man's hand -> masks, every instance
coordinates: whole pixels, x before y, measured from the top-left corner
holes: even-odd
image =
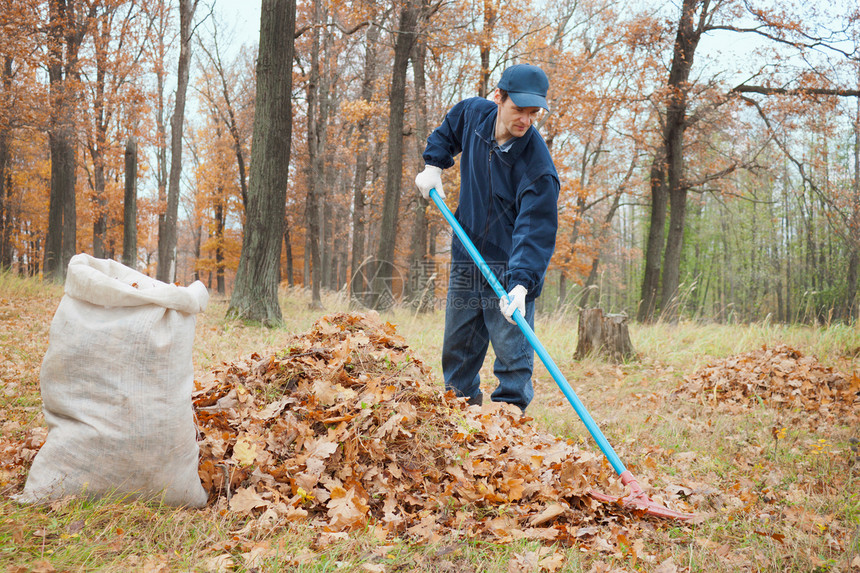
[[[429,193],[430,189],[435,188],[442,199],[445,199],[445,194],[443,190],[441,177],[442,169],[438,167],[430,165],[426,165],[424,170],[415,177],[415,182],[425,200],[430,200]]]
[[[521,315],[525,318],[525,302],[527,290],[523,285],[516,285],[507,295],[507,297],[501,297],[499,303],[500,309],[507,321],[513,324],[517,323],[511,318],[515,310],[519,310]]]

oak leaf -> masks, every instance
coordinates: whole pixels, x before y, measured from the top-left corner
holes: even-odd
[[[268,502],[259,495],[253,487],[241,488],[236,491],[231,498],[229,504],[231,510],[237,513],[247,513],[258,507],[268,506]]]
[[[337,531],[352,528],[363,523],[365,514],[370,508],[355,493],[354,489],[345,490],[341,487],[335,487],[331,492],[331,497],[327,504],[328,510],[327,514],[330,518],[329,526],[332,530]]]
[[[309,439],[304,442],[304,448],[305,452],[308,457],[323,460],[327,458],[337,450],[338,444],[325,438],[321,438],[317,440],[313,439]]]
[[[546,571],[552,573],[561,570],[566,561],[564,553],[557,551],[552,551],[550,554],[544,557],[540,558],[538,565],[542,571]],[[545,550],[549,552],[550,548],[541,548],[540,553],[542,554]]]

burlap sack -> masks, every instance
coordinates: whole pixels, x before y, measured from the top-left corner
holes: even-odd
[[[78,254],[70,260],[63,297],[51,324],[48,349],[42,364],[40,381],[44,415],[49,429],[46,442],[35,458],[23,491],[17,498],[23,503],[48,501],[68,495],[111,496],[158,499],[169,505],[201,507],[208,499],[198,477],[198,450],[191,398],[193,387],[192,349],[195,332],[196,314],[205,309],[209,294],[201,281],[185,287],[162,283],[116,262]]]

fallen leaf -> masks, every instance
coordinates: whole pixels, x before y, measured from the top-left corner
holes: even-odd
[[[144,563],[142,569],[141,568],[142,573],[168,573],[170,569],[167,558],[161,554],[157,556],[149,556]]]
[[[249,466],[254,464],[257,456],[257,444],[253,442],[247,437],[242,437],[236,440],[233,450],[232,459],[237,462],[240,466]]]
[[[609,573],[610,569],[609,565],[599,560],[592,563],[592,566],[587,573]]]
[[[46,560],[42,560],[33,564],[29,570],[33,573],[54,573],[56,570],[50,562]]]
[[[236,491],[231,498],[229,504],[231,510],[237,513],[247,513],[251,511],[255,508],[264,506],[268,504],[254,489],[250,488],[241,488]]]
[[[557,551],[552,551],[550,554],[539,559],[539,565],[541,570],[553,573],[560,570],[564,565],[566,561],[564,553]],[[544,550],[550,551],[550,548],[541,548]]]
[[[330,440],[323,438],[317,439],[310,439],[306,441],[304,446],[306,454],[311,458],[322,460],[326,459],[337,450],[338,444]]]
[[[529,523],[532,527],[536,527],[548,522],[563,514],[566,511],[564,507],[557,503],[553,503],[547,507],[542,512],[531,519]]]
[[[578,528],[575,534],[576,538],[582,538],[591,536],[595,535],[599,532],[599,528],[596,526],[589,526],[585,527]]]
[[[262,542],[254,545],[250,550],[243,553],[241,555],[244,566],[249,569],[259,569],[263,564],[264,560],[280,552],[278,548],[272,548],[268,542]]]
[[[780,543],[784,543],[785,535],[779,533],[759,531],[760,530],[755,530],[756,534],[767,537],[771,537]]]
[[[369,508],[356,494],[353,488],[347,491],[340,487],[335,487],[331,492],[331,498],[327,504],[328,510],[327,514],[331,519],[329,526],[336,531],[345,529],[349,529],[363,522],[365,513]]]
[[[524,530],[525,538],[528,539],[533,540],[552,541],[558,538],[560,531],[552,527],[546,528],[529,528]]]
[[[214,573],[226,573],[233,570],[235,566],[234,558],[229,554],[221,554],[204,560],[203,564],[206,571]]]
[[[677,567],[674,562],[671,556],[662,562],[655,568],[653,573],[677,573],[678,571]]]
[[[539,562],[537,552],[533,551],[527,551],[521,554],[517,554],[512,557],[508,563],[507,573],[529,573],[537,570]]]
[[[316,540],[316,549],[322,549],[334,543],[341,541],[345,541],[349,539],[349,534],[345,532],[325,532],[325,531],[319,535]]]

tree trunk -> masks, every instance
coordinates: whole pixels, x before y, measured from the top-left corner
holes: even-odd
[[[193,237],[193,261],[199,261],[201,257],[201,249],[203,226],[200,219],[196,219],[197,222],[192,231]],[[192,272],[192,282],[202,280],[200,269],[195,265]],[[211,272],[209,278],[211,282]]]
[[[483,19],[483,27],[479,41],[480,43],[479,48],[481,67],[477,95],[480,97],[487,97],[489,93],[489,79],[491,70],[489,69],[490,59],[490,50],[495,40],[494,29],[495,31],[495,25],[498,20],[499,4],[499,0],[484,0]]]
[[[324,185],[321,191],[321,211],[322,215],[321,244],[322,286],[328,290],[333,290],[333,283],[334,267],[336,264],[336,256],[333,241],[333,232],[335,212],[330,201],[325,200],[325,195],[330,194],[330,189]]]
[[[567,278],[563,270],[560,270],[559,273],[558,286],[558,290],[557,309],[561,310],[564,306],[567,298]]]
[[[324,26],[322,31],[317,95],[318,115],[316,139],[317,145],[315,175],[320,184],[317,189],[320,207],[318,212],[322,214],[320,231],[321,259],[321,287],[331,290],[336,290],[334,272],[336,264],[336,248],[334,244],[337,211],[331,199],[336,195],[334,177],[328,143],[328,130],[333,104],[333,81],[331,67],[332,53],[332,36]],[[328,22],[328,8],[322,3],[323,9],[321,22]]]
[[[9,270],[12,264],[12,247],[11,242],[14,219],[12,196],[12,184],[10,162],[10,155],[7,135],[4,131],[0,136],[0,271]]]
[[[314,0],[314,20],[310,75],[307,88],[308,170],[307,182],[308,188],[306,203],[307,237],[306,261],[310,253],[310,277],[312,295],[311,308],[322,309],[321,294],[322,266],[321,260],[319,195],[318,180],[320,176],[318,155],[319,149],[320,130],[318,109],[319,105],[320,60],[320,30],[318,25],[322,19],[321,0]]]
[[[14,222],[12,195],[11,162],[11,154],[9,144],[11,127],[6,123],[0,126],[0,271],[11,269],[12,261],[12,254],[11,241]],[[3,95],[5,100],[11,93],[12,66],[13,62],[11,57],[5,56],[2,77]]]
[[[351,299],[360,304],[365,304],[366,285],[364,279],[364,273],[360,272],[365,256],[364,246],[366,238],[365,189],[367,182],[369,149],[371,142],[368,132],[371,117],[362,117],[359,121],[357,127],[359,147],[356,159],[353,189],[353,205],[352,222],[353,226],[352,259],[350,270],[350,287]],[[379,28],[374,22],[368,26],[365,43],[364,79],[362,83],[361,99],[369,104],[372,98],[377,72],[377,43],[379,35]]]
[[[294,287],[294,276],[293,257],[289,225],[289,221],[285,220],[284,229],[284,246],[286,253],[286,270],[285,275],[290,287]]]
[[[93,256],[97,258],[105,258],[106,249],[105,244],[107,228],[107,199],[105,195],[105,172],[104,157],[98,152],[95,154],[91,153],[94,162],[93,173],[94,194],[92,199],[94,216],[93,223]]]
[[[349,249],[350,247],[348,227],[349,229],[349,216],[348,209],[342,207],[342,228],[344,229],[342,238],[338,240],[339,249],[340,253],[339,257],[338,288],[339,291],[343,290],[345,295],[349,293]],[[347,196],[349,183],[345,177],[342,195]]]
[[[687,190],[684,180],[684,135],[687,125],[687,112],[689,85],[688,81],[701,31],[694,26],[695,11],[701,0],[683,0],[682,9],[675,41],[673,58],[668,81],[669,94],[664,135],[667,162],[666,181],[670,204],[670,216],[669,233],[663,261],[661,308],[663,318],[673,321],[677,319],[677,301],[684,228],[686,217],[686,202]]]
[[[163,220],[159,226],[157,279],[163,282],[172,283],[175,279],[176,269],[177,227],[180,177],[182,165],[182,139],[186,98],[190,70],[192,25],[198,0],[179,0],[180,20],[180,52],[178,64],[178,77],[173,114],[171,120],[171,156],[166,209]]]
[[[76,239],[76,227],[77,223],[76,212],[76,192],[77,144],[75,134],[70,135],[61,139],[61,144],[64,148],[61,154],[65,155],[65,160],[61,162],[65,171],[60,180],[60,184],[63,191],[63,226],[61,272],[65,276],[66,269],[70,260],[77,252]]]
[[[395,247],[400,198],[403,157],[403,132],[406,91],[406,76],[409,58],[416,35],[420,10],[420,0],[408,0],[402,7],[395,43],[391,87],[389,97],[390,106],[388,138],[388,158],[379,245],[376,258],[377,269],[374,275],[374,285],[372,291],[372,307],[377,309],[389,307],[393,302],[392,282],[395,266]]]
[[[408,288],[406,295],[416,309],[421,312],[427,312],[433,308],[434,293],[430,292],[428,282],[431,271],[432,260],[427,258],[428,224],[426,213],[429,203],[416,191],[412,196],[415,203],[410,255]],[[415,43],[412,60],[415,92],[416,157],[421,158],[428,134],[428,129],[425,74],[426,43],[423,39]]]
[[[156,163],[154,174],[156,182],[159,213],[158,218],[158,226],[159,230],[165,223],[167,196],[168,166],[167,155],[166,117],[165,92],[167,61],[167,40],[170,35],[169,27],[171,4],[168,0],[158,0],[155,9],[156,26],[154,31],[155,43],[155,49],[154,63],[156,79],[156,145],[155,149]],[[146,268],[151,264],[151,252],[147,252],[146,259]]]
[[[676,188],[672,189],[670,180],[669,202],[670,206],[669,229],[663,261],[661,304],[661,317],[670,321],[677,321],[679,310],[679,294],[680,266],[686,217],[686,189]]]
[[[65,276],[64,246],[70,238],[65,238],[66,223],[74,225],[73,211],[66,215],[66,208],[74,207],[75,171],[76,160],[73,141],[74,137],[70,132],[72,126],[62,125],[58,121],[49,135],[49,141],[51,160],[51,177],[48,221],[43,268],[46,277],[60,283]]]
[[[50,31],[48,37],[49,64],[48,69],[51,103],[49,142],[51,158],[51,178],[48,223],[45,248],[43,270],[46,277],[57,282],[62,282],[69,259],[76,253],[76,130],[75,113],[77,97],[78,52],[96,5],[90,6],[90,13],[79,19],[79,7],[74,0],[50,0],[49,5]]]
[[[222,295],[226,294],[224,270],[224,240],[225,218],[225,208],[223,198],[224,189],[219,186],[216,189],[216,196],[214,217],[215,221],[215,257],[216,279],[216,286],[218,294]]]
[[[259,321],[266,325],[277,325],[283,321],[278,299],[278,289],[281,245],[284,235],[286,196],[289,174],[292,121],[292,105],[291,98],[296,8],[296,0],[262,0],[259,52],[256,71],[257,76],[256,111],[254,120],[247,213],[241,256],[227,316]]]
[[[93,116],[92,135],[87,135],[87,144],[93,164],[92,190],[93,222],[93,256],[97,258],[106,258],[107,206],[105,171],[105,160],[108,120],[106,116],[106,104],[107,48],[111,36],[109,8],[105,8],[98,18],[97,27],[98,34],[93,37],[95,55],[96,79],[93,89]]]
[[[640,303],[637,315],[638,322],[650,322],[654,317],[657,310],[657,296],[659,291],[661,262],[664,243],[664,231],[668,198],[665,183],[665,148],[661,146],[658,150],[652,162],[650,173],[651,204],[650,221],[645,253],[645,264]]]
[[[652,213],[646,257],[646,266],[642,292],[642,302],[638,314],[640,321],[650,320],[656,310],[656,288],[662,283],[661,302],[662,316],[670,320],[677,319],[676,299],[679,283],[683,236],[686,214],[686,198],[687,190],[684,180],[684,162],[683,153],[684,135],[687,125],[687,98],[690,87],[688,81],[694,54],[703,29],[695,27],[694,17],[701,0],[683,0],[667,87],[668,92],[666,117],[663,129],[662,148],[665,152],[665,167],[652,165]],[[653,179],[656,174],[661,176],[671,206],[669,232],[662,264],[662,282],[659,278],[658,246],[662,241],[664,214],[655,213],[655,209],[665,210],[664,199],[660,189],[656,188]],[[655,165],[662,154],[658,152],[655,158]],[[699,18],[700,26],[707,18]],[[707,9],[707,3],[701,9]]]
[[[846,296],[844,304],[843,317],[844,322],[849,324],[854,322],[855,318],[856,302],[856,296],[858,285],[858,271],[860,271],[860,254],[856,248],[850,252],[847,273],[847,277]]]
[[[578,340],[574,358],[580,360],[592,353],[603,355],[616,362],[620,362],[632,359],[636,357],[629,335],[626,314],[614,314],[604,315],[601,308],[579,310]]]
[[[135,138],[129,138],[126,144],[125,157],[124,215],[123,256],[123,264],[131,268],[136,268],[137,264],[137,144]]]
[[[307,288],[309,285],[312,288],[311,284],[312,280],[311,261],[313,257],[310,236],[310,228],[307,228],[305,235],[305,240],[304,251],[305,255],[303,258],[303,286]],[[306,205],[306,219],[307,217],[307,203]],[[313,301],[310,306],[314,306]]]

